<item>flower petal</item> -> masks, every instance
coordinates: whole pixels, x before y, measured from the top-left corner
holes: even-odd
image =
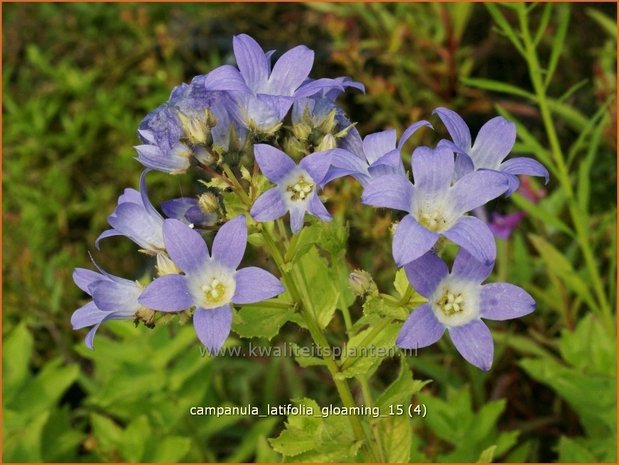
[[[481,301],[480,305],[481,317],[493,320],[504,320],[516,318],[532,313],[535,309],[536,304],[533,298],[526,291],[519,287],[508,283],[492,283],[482,286],[481,294]]]
[[[427,298],[431,297],[440,282],[448,275],[449,271],[447,265],[433,252],[428,252],[419,258],[405,265],[405,269],[406,275],[411,285],[416,292]]]
[[[431,123],[425,120],[421,120],[411,125],[403,132],[397,145],[397,150],[401,150],[404,145],[408,140],[416,131],[422,127],[429,127],[430,129],[434,129]]]
[[[286,213],[287,209],[286,205],[282,197],[281,191],[278,187],[274,187],[265,192],[257,198],[251,209],[250,214],[256,221],[270,221],[278,218],[282,216]]]
[[[467,361],[484,371],[488,371],[492,365],[494,348],[492,336],[487,326],[480,320],[474,320],[465,325],[449,328],[449,334],[456,348]]]
[[[482,262],[475,258],[465,249],[461,248],[456,256],[452,269],[452,274],[477,283],[482,283],[490,274],[494,266],[494,262],[487,263]]]
[[[126,316],[120,315],[116,312],[106,312],[106,314],[101,321],[98,322],[87,334],[85,338],[85,344],[89,349],[94,350],[94,338],[98,329],[103,322],[110,320],[126,319]]]
[[[409,212],[411,208],[413,189],[413,185],[405,176],[399,175],[386,175],[370,180],[363,192],[362,199],[363,203],[377,207],[389,208]]]
[[[428,193],[444,192],[449,188],[454,174],[454,153],[449,149],[445,147],[440,147],[433,149],[426,147],[419,147],[413,152],[412,159],[412,168],[415,188]]]
[[[299,45],[284,53],[275,64],[269,78],[269,93],[277,95],[293,96],[295,91],[308,77],[313,65],[314,57],[314,52],[303,45]]]
[[[266,83],[269,74],[270,66],[269,62],[263,50],[260,46],[253,38],[246,34],[240,34],[233,37],[233,49],[237,65],[244,80],[252,90],[257,90],[261,84]]]
[[[499,167],[499,171],[513,175],[526,175],[531,176],[544,177],[546,184],[549,180],[549,172],[541,163],[534,159],[526,157],[518,157],[516,158],[512,158],[502,163]]]
[[[146,288],[138,299],[139,303],[146,307],[156,310],[168,312],[180,311],[189,308],[194,304],[192,296],[187,286],[186,277],[179,275],[165,275],[156,279]]]
[[[172,174],[183,173],[190,167],[190,159],[191,151],[184,144],[180,143],[168,152],[163,152],[159,147],[152,145],[140,145],[134,147],[138,154],[137,160],[145,166],[145,167]]]
[[[208,73],[208,74],[204,80],[205,89],[211,91],[223,91],[247,93],[251,92],[241,74],[236,68],[230,65],[222,65]]]
[[[270,180],[276,183],[280,181],[293,170],[296,166],[293,160],[286,154],[280,150],[267,144],[256,144],[254,147],[254,152],[255,158],[263,174]]]
[[[492,265],[496,258],[496,245],[492,233],[486,224],[482,221],[475,217],[469,216],[459,218],[456,224],[442,234],[453,242],[459,245],[470,253],[475,258],[488,266]]]
[[[244,255],[247,243],[247,228],[244,215],[240,215],[235,218],[225,223],[218,231],[214,239],[212,247],[212,258],[221,264],[233,270],[238,267]]]
[[[400,151],[401,150],[395,149],[385,154],[373,163],[368,169],[368,170],[372,177],[376,177],[389,174],[398,174],[405,176],[405,171]]]
[[[464,176],[455,183],[450,191],[451,201],[456,212],[463,213],[470,211],[496,198],[506,191],[509,187],[509,181],[506,176],[496,171],[486,170],[472,172]]]
[[[396,133],[395,129],[392,129],[368,135],[363,139],[363,149],[367,160],[371,164],[373,163],[387,153],[395,149],[396,147]]]
[[[438,341],[444,333],[445,327],[435,317],[430,305],[426,303],[421,306],[412,312],[402,327],[396,342],[396,346],[406,349],[416,349],[426,347]]]
[[[322,182],[325,183],[331,180],[347,175],[356,175],[369,180],[368,166],[366,161],[358,157],[353,153],[347,150],[339,149],[334,149],[332,152],[332,158],[331,163],[333,168],[329,170],[327,175]]]
[[[460,149],[466,153],[470,152],[471,146],[471,136],[469,128],[461,117],[455,112],[446,108],[441,107],[434,109],[433,113],[439,116],[451,137],[453,141]]]
[[[315,192],[307,205],[307,211],[311,214],[325,221],[329,221],[333,218],[329,212],[323,204]]]
[[[247,267],[237,271],[235,276],[236,282],[236,290],[231,302],[235,304],[245,304],[258,302],[272,298],[282,293],[284,289],[278,278],[263,269],[256,267]]]
[[[132,203],[124,203],[117,206],[116,210],[108,217],[108,223],[117,231],[126,236],[146,250],[157,251],[164,248],[161,225],[163,221],[161,217],[150,215],[143,206]]]
[[[294,207],[290,209],[290,223],[292,232],[295,234],[303,227],[304,221],[305,211],[306,211],[304,207]]]
[[[114,229],[110,229],[103,232],[99,235],[95,241],[95,245],[98,250],[100,247],[100,241],[103,239],[110,237],[119,236],[124,235],[120,232]]]
[[[409,214],[403,218],[397,227],[393,240],[392,251],[395,262],[400,268],[422,256],[431,249],[439,238],[438,234],[429,230],[422,226]]]
[[[208,260],[209,256],[208,248],[202,236],[196,231],[179,221],[174,219],[166,219],[163,225],[163,232],[165,247],[172,261],[183,271],[188,273],[202,266]]]
[[[193,323],[198,339],[202,342],[212,355],[216,354],[222,346],[227,338],[230,332],[232,320],[232,313],[229,304],[215,309],[206,309],[198,308],[193,315]]]
[[[81,268],[76,268],[74,271],[72,276],[75,283],[80,289],[90,295],[89,287],[92,283],[105,278],[100,274],[92,270]]]
[[[92,301],[77,309],[71,316],[71,325],[74,330],[80,329],[86,327],[92,326],[100,322],[103,318],[109,314],[109,312],[103,311],[98,308]]]
[[[313,153],[305,157],[300,161],[299,166],[308,172],[309,175],[311,176],[315,183],[320,184],[325,177],[332,163],[332,150],[327,150]]]
[[[479,131],[476,137],[475,143],[470,151],[470,155],[477,169],[483,168],[496,169],[502,161],[510,152],[516,140],[516,127],[513,123],[500,116],[498,116],[485,123]]]
[[[135,283],[128,281],[125,283],[120,283],[115,281],[99,280],[91,285],[90,288],[95,305],[101,310],[110,312],[113,311],[127,315],[131,315],[137,311],[140,306],[137,299],[141,293],[141,288]]]

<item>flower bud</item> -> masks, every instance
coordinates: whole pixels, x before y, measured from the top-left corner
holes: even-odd
[[[219,208],[219,203],[218,199],[214,194],[210,192],[202,193],[198,198],[198,205],[201,210],[206,214],[215,213]]]
[[[286,153],[292,157],[293,159],[297,160],[303,157],[307,153],[306,148],[304,144],[300,140],[295,137],[288,137],[283,141],[282,147]]]
[[[157,264],[156,266],[159,277],[160,276],[172,274],[179,274],[180,270],[168,256],[160,252],[157,256]]]
[[[203,117],[197,117],[189,116],[179,111],[178,115],[183,131],[184,136],[191,145],[206,145],[210,137],[210,128],[207,123],[208,118],[207,114]]]
[[[301,141],[306,141],[308,138],[310,134],[312,129],[308,124],[303,123],[299,123],[292,126],[294,127],[292,128],[294,136]]]
[[[326,134],[323,138],[319,145],[316,147],[316,151],[322,151],[329,150],[333,149],[337,147],[337,143],[335,137],[331,134]]]
[[[358,269],[350,273],[348,279],[349,285],[355,295],[360,296],[371,293],[372,291],[376,289],[376,285],[374,282],[372,277],[367,271]]]
[[[321,122],[318,127],[319,130],[325,134],[332,133],[335,128],[336,124],[337,124],[335,120],[336,114],[336,110],[334,107]]]

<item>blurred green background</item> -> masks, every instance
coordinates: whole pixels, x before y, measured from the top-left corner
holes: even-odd
[[[317,52],[312,77],[348,75],[365,84],[367,93],[349,92],[341,101],[363,134],[394,126],[398,131],[442,105],[460,112],[474,131],[499,111],[518,121],[520,137],[514,152],[553,161],[527,66],[508,33],[519,25],[515,10],[475,4],[3,4],[3,461],[280,461],[267,442],[283,428],[283,419],[209,418],[188,416],[189,406],[283,403],[307,395],[324,404],[336,401],[327,374],[318,368],[302,369],[291,359],[202,359],[191,327],[134,328],[128,321],[109,325],[99,332],[94,353],[83,347],[84,331],[72,332],[68,318],[85,300],[70,278],[74,267],[90,267],[88,252],[108,271],[130,278],[140,278],[149,265],[129,240],[110,240],[97,252],[93,246],[124,187],[136,187],[142,166],[133,159],[137,124],[146,113],[167,99],[171,88],[232,59],[232,35],[247,32],[267,49],[285,50],[302,42]],[[550,64],[541,74],[553,76],[546,89],[573,193],[553,175],[548,187],[531,180],[530,189],[539,192],[538,204],[519,196],[495,202],[495,209],[504,213],[524,210],[529,214],[509,241],[499,241],[498,265],[493,278],[524,286],[538,301],[538,312],[524,320],[495,326],[495,367],[487,374],[467,366],[447,343],[427,350],[409,362],[417,379],[434,378],[420,399],[428,405],[428,418],[413,421],[411,461],[474,461],[491,445],[498,461],[616,461],[616,338],[614,325],[616,252],[616,5],[590,4],[538,5],[528,13],[540,54]],[[360,188],[346,180],[330,190],[330,208],[346,216],[351,224],[349,264],[373,271],[380,288],[388,291],[395,273],[389,247],[390,214],[359,206]],[[191,179],[153,175],[150,190],[154,202],[192,192]],[[396,376],[399,360],[386,360],[373,380],[371,388],[379,394]],[[298,328],[288,323],[269,345],[299,338]],[[414,142],[432,144],[446,133],[435,118],[437,134],[426,131]],[[576,237],[589,243],[589,262]],[[581,219],[579,234],[573,220],[573,205]],[[604,321],[604,300],[613,315]],[[592,267],[597,270],[599,286],[591,278]],[[248,343],[233,336],[231,344]]]

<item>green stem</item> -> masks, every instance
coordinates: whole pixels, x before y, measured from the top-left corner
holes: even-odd
[[[551,153],[555,162],[559,181],[565,192],[571,218],[575,228],[577,240],[580,246],[602,314],[609,324],[613,325],[611,310],[605,293],[603,284],[590,244],[587,228],[588,221],[577,203],[567,167],[558,136],[553,122],[552,115],[547,97],[538,56],[529,28],[526,7],[519,4],[518,13],[523,42],[525,47],[526,57],[528,64],[530,77],[533,85],[542,118],[551,148]]]
[[[364,400],[365,404],[371,409],[374,407],[374,403],[367,377],[366,375],[361,375],[357,377],[357,378],[361,387],[362,393]],[[377,446],[378,451],[378,458],[380,462],[385,462],[384,450],[380,434],[373,421],[371,427],[373,436]]]
[[[380,333],[384,331],[387,326],[393,321],[388,318],[384,318],[378,325],[374,326],[370,333],[366,335],[359,345],[361,347],[367,347]],[[342,372],[348,368],[361,357],[354,357],[352,358],[346,358],[344,362],[342,363],[341,368]]]
[[[323,349],[329,347],[329,343],[317,324],[312,301],[304,281],[298,270],[293,267],[292,272],[288,272],[281,252],[277,246],[275,239],[267,228],[263,226],[262,234],[269,250],[280,271],[286,287],[294,300],[300,304],[301,314],[314,342],[321,353],[331,353]],[[343,405],[349,409],[356,406],[352,393],[345,379],[338,379],[337,375],[340,371],[332,357],[327,356],[323,359],[335,385]],[[377,459],[360,420],[357,416],[351,415],[349,418],[355,439],[368,445],[373,460]]]

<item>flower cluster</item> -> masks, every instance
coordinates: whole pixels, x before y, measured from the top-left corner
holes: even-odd
[[[515,141],[515,125],[498,116],[482,127],[473,145],[467,124],[454,112],[444,108],[434,110],[452,138],[440,141],[435,148],[417,147],[410,157],[402,157],[404,147],[416,130],[434,127],[425,119],[411,125],[399,136],[391,129],[362,137],[335,99],[349,87],[364,92],[363,85],[346,77],[310,79],[315,53],[304,46],[293,47],[272,64],[273,51],[265,53],[255,40],[243,33],[232,40],[237,66],[224,65],[173,89],[169,100],[147,115],[138,127],[137,160],[145,166],[138,190],[126,189],[108,220],[111,228],[100,235],[95,245],[112,236],[124,236],[137,244],[142,252],[157,259],[152,281],[144,285],[105,273],[76,269],[73,279],[93,300],[73,313],[73,329],[92,327],[85,340],[90,348],[99,325],[109,319],[134,319],[153,326],[162,313],[181,313],[192,318],[198,339],[215,354],[229,335],[235,306],[271,299],[285,291],[279,279],[263,269],[251,266],[239,269],[248,240],[248,228],[260,233],[267,223],[288,215],[293,235],[303,229],[307,213],[325,222],[332,218],[320,195],[326,184],[345,175],[355,178],[363,187],[362,203],[405,212],[393,235],[393,257],[397,265],[404,268],[413,288],[429,300],[409,316],[396,343],[403,348],[421,348],[436,342],[447,329],[456,347],[470,363],[487,370],[492,362],[492,337],[480,318],[504,320],[524,315],[534,310],[534,301],[524,290],[507,283],[481,285],[493,268],[496,252],[493,235],[485,221],[467,214],[503,194],[509,195],[520,186],[518,175],[549,176],[545,168],[532,158],[506,158]],[[148,198],[146,176],[152,170],[178,175],[194,167],[205,176],[198,197],[182,197],[162,202],[159,212]],[[447,240],[461,247],[450,273],[439,252]],[[225,198],[231,191],[240,200],[233,209]],[[210,253],[204,236],[215,230]],[[404,164],[409,158],[413,182]]]

